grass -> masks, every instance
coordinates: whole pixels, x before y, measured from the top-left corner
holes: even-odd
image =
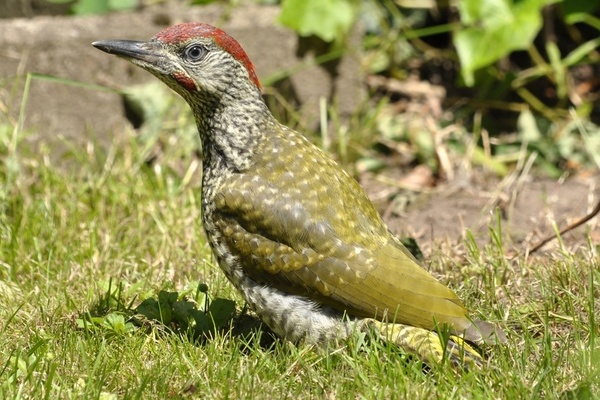
[[[130,317],[117,304],[137,304],[163,290],[189,294],[201,283],[207,283],[209,296],[235,299],[239,314],[244,304],[214,264],[202,230],[199,206],[198,165],[191,155],[181,163],[188,169],[181,174],[164,162],[146,164],[146,154],[130,131],[119,132],[111,149],[102,149],[90,144],[83,149],[66,142],[67,153],[61,160],[53,160],[43,145],[39,154],[31,154],[17,139],[25,133],[5,124],[0,130],[0,399],[94,398],[99,399],[135,398],[152,399],[177,398],[340,398],[565,398],[580,399],[600,397],[600,327],[600,266],[594,245],[572,254],[565,248],[546,258],[505,260],[501,236],[483,248],[466,239],[466,256],[461,262],[437,253],[426,264],[455,289],[476,317],[498,321],[510,333],[507,345],[484,349],[488,358],[485,367],[458,375],[442,365],[425,372],[420,361],[404,355],[385,343],[368,342],[359,336],[321,350],[276,341],[270,346],[261,345],[261,332],[242,337],[221,329],[211,340],[196,341],[153,323],[130,329],[101,325],[85,329],[77,321],[89,313]]]

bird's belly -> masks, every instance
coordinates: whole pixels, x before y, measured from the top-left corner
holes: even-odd
[[[352,322],[342,314],[328,307],[324,307],[305,297],[289,294],[278,289],[258,283],[240,273],[240,276],[231,280],[243,295],[247,303],[257,314],[262,321],[281,337],[294,342],[303,341],[313,344],[325,342],[330,340],[346,338],[352,330]]]

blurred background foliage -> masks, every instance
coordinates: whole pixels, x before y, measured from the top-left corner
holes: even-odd
[[[527,156],[539,171],[554,178],[600,166],[600,52],[600,0],[446,0],[254,0],[266,4],[280,4],[281,12],[279,22],[303,36],[313,36],[329,44],[332,52],[345,48],[349,34],[358,26],[362,36],[361,59],[371,100],[345,128],[351,137],[345,139],[333,133],[333,145],[342,161],[358,161],[358,170],[375,170],[389,165],[388,158],[403,151],[413,154],[405,161],[410,165],[427,163],[438,176],[446,174],[439,150],[440,142],[453,152],[468,157],[472,164],[484,166],[502,176]],[[44,0],[53,3],[62,3],[69,12],[77,15],[131,10],[154,4],[162,0]],[[153,107],[154,119],[161,118],[170,111],[163,105],[144,105],[148,96],[133,89],[125,94],[142,108]],[[425,104],[425,122],[414,127],[410,104],[416,101]],[[242,6],[241,0],[188,0],[195,7],[215,2],[228,7]],[[407,82],[424,82],[428,85],[419,88],[403,86]],[[192,124],[182,130],[193,135],[193,121],[189,118],[182,118]],[[348,141],[353,148],[345,148]]]

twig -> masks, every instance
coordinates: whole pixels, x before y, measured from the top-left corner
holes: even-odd
[[[560,236],[582,225],[587,222],[600,213],[600,199],[595,207],[591,212],[581,219],[563,229],[559,233]],[[534,246],[529,251],[530,255],[538,250],[551,240],[555,239],[557,235],[550,235]]]

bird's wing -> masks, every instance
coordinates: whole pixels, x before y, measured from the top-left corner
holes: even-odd
[[[329,204],[316,204],[311,198],[310,189],[303,194],[294,192],[303,179],[274,187],[271,179],[246,176],[236,182],[235,178],[216,195],[214,221],[222,235],[222,239],[232,252],[239,255],[239,262],[245,273],[255,280],[290,293],[308,296],[322,303],[355,316],[385,318],[406,324],[432,329],[437,323],[449,323],[461,330],[471,324],[466,317],[466,311],[452,291],[440,283],[420,266],[412,256],[387,230],[366,198],[358,201],[356,196],[364,196],[362,188],[343,199],[331,198]],[[340,193],[346,193],[348,188],[342,188]],[[282,193],[281,186],[288,188]],[[369,203],[365,209],[364,201]]]

